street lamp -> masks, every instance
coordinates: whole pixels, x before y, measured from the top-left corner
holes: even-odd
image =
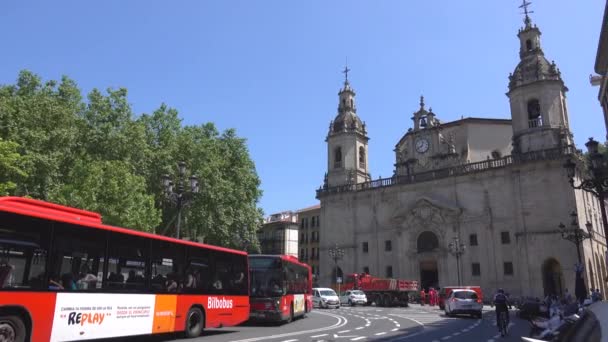
[[[342,282],[338,282],[338,261],[342,259],[344,256],[345,252],[343,249],[339,248],[337,244],[333,247],[333,248],[329,249],[329,254],[332,259],[333,259],[335,268],[335,278],[336,282],[338,285],[338,295],[340,295],[340,283]]]
[[[165,174],[162,177],[162,185],[164,189],[164,194],[168,202],[176,206],[177,210],[176,239],[180,239],[180,231],[182,210],[190,204],[195,194],[199,193],[199,182],[197,177],[193,175],[189,178],[189,191],[185,190],[186,182],[185,176],[186,172],[186,163],[181,160],[178,164],[178,170],[177,187],[174,189],[174,182],[171,180],[169,175]]]
[[[608,219],[606,215],[605,200],[605,196],[608,189],[608,170],[604,156],[599,151],[599,143],[592,138],[589,138],[589,140],[585,145],[588,151],[589,167],[589,176],[581,180],[579,185],[575,185],[576,167],[577,165],[570,159],[567,160],[563,166],[566,170],[570,185],[575,189],[581,189],[595,195],[599,200],[605,239],[608,245]]]
[[[454,237],[453,241],[448,244],[448,249],[451,254],[456,257],[457,261],[457,269],[458,285],[459,287],[461,283],[460,276],[460,258],[464,253],[466,249],[466,246],[462,243],[461,243],[459,238],[458,237]]]
[[[580,250],[580,246],[582,242],[586,239],[593,237],[593,230],[592,225],[588,220],[585,226],[587,231],[580,228],[578,221],[578,217],[576,211],[573,211],[570,216],[571,216],[571,228],[567,228],[564,224],[560,222],[559,227],[560,232],[563,239],[567,240],[575,244],[577,251],[578,263],[582,265],[581,255]]]

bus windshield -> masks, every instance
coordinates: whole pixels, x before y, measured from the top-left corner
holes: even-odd
[[[286,290],[283,284],[283,278],[282,263],[280,259],[276,258],[250,258],[251,288],[251,297],[266,297],[281,296],[286,294]]]

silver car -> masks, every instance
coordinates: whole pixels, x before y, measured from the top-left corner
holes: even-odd
[[[333,289],[329,288],[313,288],[313,299],[312,297],[314,307],[325,308],[340,308],[340,304],[339,299],[336,293]]]
[[[340,298],[341,305],[342,304],[347,304],[351,306],[357,305],[358,304],[363,305],[367,304],[367,298],[364,292],[360,290],[349,290],[344,292],[344,293]]]

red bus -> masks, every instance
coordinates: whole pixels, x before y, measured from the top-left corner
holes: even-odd
[[[296,317],[304,315],[312,309],[312,275],[310,266],[300,262],[296,257],[283,255],[249,255],[250,279],[251,292],[250,297],[250,316],[251,320],[274,321],[283,321],[290,322]]]
[[[4,196],[0,201],[0,336],[3,341],[68,341],[183,331],[187,337],[196,337],[207,327],[234,326],[249,318],[248,264],[247,254],[243,252],[115,227],[103,225],[100,214],[31,199]]]

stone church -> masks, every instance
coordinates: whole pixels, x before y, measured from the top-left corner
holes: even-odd
[[[327,137],[327,170],[323,186],[316,191],[321,205],[320,218],[324,225],[320,238],[320,285],[330,285],[342,274],[367,272],[375,276],[419,280],[422,286],[480,285],[488,295],[503,287],[514,296],[524,295],[541,296],[547,293],[562,293],[566,288],[573,294],[577,253],[575,244],[562,238],[558,226],[562,221],[566,225],[577,224],[584,229],[589,222],[595,237],[584,241],[580,250],[583,259],[587,286],[606,292],[605,246],[599,204],[596,197],[570,186],[563,164],[569,159],[581,164],[582,155],[575,147],[569,125],[566,95],[567,89],[557,66],[546,58],[541,45],[541,32],[526,13],[523,27],[518,32],[520,61],[508,78],[508,97],[512,119],[466,118],[444,123],[421,98],[418,110],[412,115],[412,126],[395,145],[395,169],[392,177],[372,180],[369,171],[368,136],[366,126],[357,110],[354,89],[349,83],[347,69],[345,82],[339,93],[338,113],[329,126]],[[335,264],[328,251],[336,247],[344,250],[344,257]],[[464,250],[457,257],[450,244]]]

